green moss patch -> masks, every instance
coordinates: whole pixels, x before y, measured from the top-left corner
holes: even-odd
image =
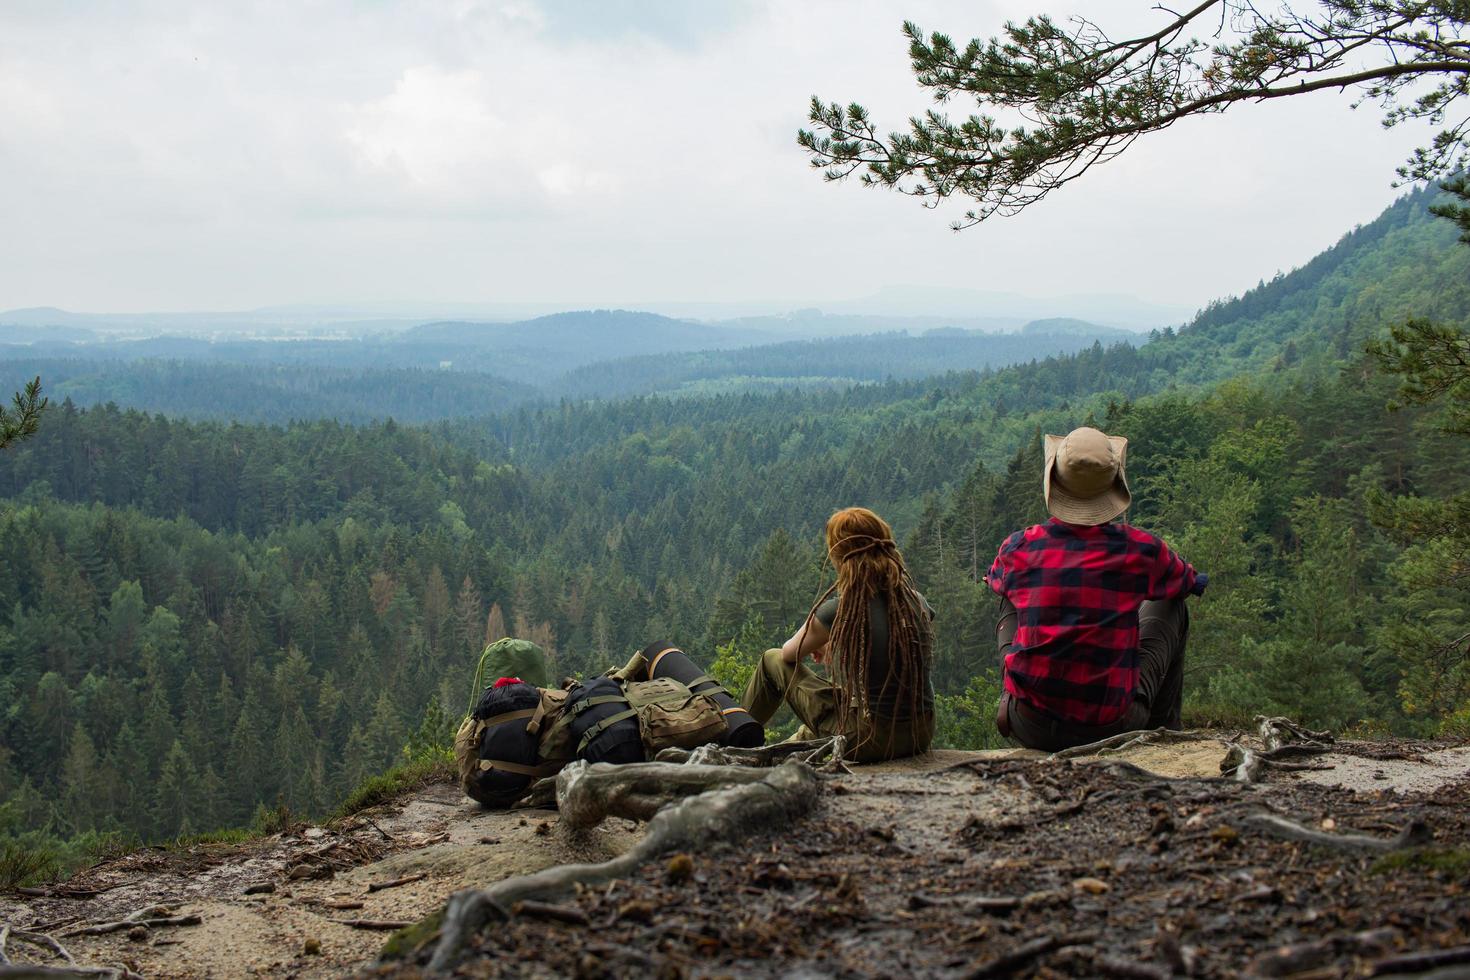
[[[442,909],[392,934],[378,955],[381,961],[403,960],[415,954],[438,935],[442,925],[444,914]]]
[[[446,751],[399,766],[381,775],[365,779],[339,806],[330,819],[338,820],[436,782],[452,781],[455,777],[452,755]]]
[[[1470,875],[1470,848],[1431,848],[1410,849],[1389,854],[1378,859],[1370,869],[1371,873],[1380,874],[1398,871],[1416,871],[1457,877]]]

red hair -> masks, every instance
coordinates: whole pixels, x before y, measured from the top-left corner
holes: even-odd
[[[929,619],[904,563],[888,523],[869,509],[850,506],[831,515],[826,526],[827,551],[837,571],[837,579],[817,603],[818,607],[835,591],[839,593],[838,608],[831,627],[830,656],[834,679],[842,693],[839,703],[842,728],[849,732],[860,732],[869,713],[870,689],[868,671],[870,655],[869,608],[873,598],[882,597],[888,613],[888,661],[891,675],[884,683],[896,685],[894,704],[908,708],[908,718],[916,725],[924,713],[928,687],[928,669],[933,643]]]

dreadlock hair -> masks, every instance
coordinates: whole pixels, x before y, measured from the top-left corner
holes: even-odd
[[[831,515],[826,526],[827,552],[837,571],[836,581],[817,602],[818,607],[836,590],[841,594],[830,633],[829,660],[839,691],[839,719],[844,731],[855,732],[866,717],[874,691],[870,691],[868,670],[870,661],[869,608],[871,600],[881,596],[886,602],[888,621],[888,658],[891,670],[880,693],[886,698],[893,693],[893,702],[915,727],[924,714],[928,689],[927,672],[933,645],[932,628],[894,539],[891,527],[871,509],[850,506]]]

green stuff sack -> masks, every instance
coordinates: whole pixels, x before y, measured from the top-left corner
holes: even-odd
[[[544,653],[540,647],[529,641],[511,637],[507,637],[488,645],[481,654],[474,689],[476,698],[483,687],[502,677],[515,677],[534,687],[543,688],[551,685],[550,666]]]

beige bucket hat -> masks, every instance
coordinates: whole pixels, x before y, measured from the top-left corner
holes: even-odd
[[[1132,500],[1125,474],[1127,439],[1119,436],[1109,436],[1094,428],[1081,427],[1064,436],[1045,435],[1044,496],[1049,513],[1060,520],[1077,525],[1100,525],[1112,520],[1127,510]]]

